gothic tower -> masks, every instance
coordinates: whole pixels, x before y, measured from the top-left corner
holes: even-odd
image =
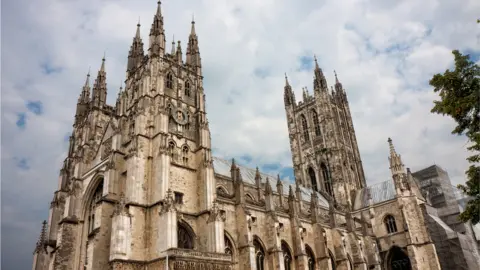
[[[352,203],[351,193],[366,186],[364,173],[346,93],[336,74],[335,87],[329,91],[325,77],[315,57],[314,80],[314,91],[313,96],[303,87],[303,100],[297,103],[292,88],[289,83],[287,77],[284,89],[284,100],[294,169],[295,181],[304,186],[323,193],[336,202],[345,206]]]

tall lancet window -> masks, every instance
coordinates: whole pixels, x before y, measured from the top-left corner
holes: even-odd
[[[305,142],[309,142],[309,135],[307,122],[305,116],[303,114],[300,116],[301,126],[302,124],[303,137]]]
[[[191,93],[191,85],[189,81],[186,81],[185,86],[185,96],[190,97]]]
[[[331,180],[327,167],[323,162],[321,165],[321,169],[324,182],[325,187],[325,191],[331,196],[333,196],[333,189]]]
[[[173,89],[173,84],[174,86],[173,80],[174,82],[173,77],[173,75],[170,71],[168,74],[167,72],[166,81],[166,88],[171,89]]]
[[[387,230],[387,234],[388,232],[389,234],[397,232],[397,228],[395,218],[391,215],[387,215],[384,220],[385,225]]]
[[[256,239],[255,238],[253,242],[255,250],[256,269],[258,270],[262,270],[266,269],[264,267],[265,253],[263,248],[259,241]]]
[[[318,192],[318,188],[316,179],[314,169],[313,171],[312,167],[309,167],[308,170],[308,174],[310,178],[311,184],[313,190]]]
[[[307,245],[306,244],[305,251],[306,249],[307,258],[307,262],[308,270],[315,270],[315,257],[313,252],[311,248]]]
[[[95,191],[89,205],[88,222],[88,233],[90,233],[94,230],[95,226],[95,213],[96,207],[98,203],[102,197],[103,191],[103,179],[101,179],[100,182],[95,190]]]
[[[312,117],[314,126],[315,136],[317,136],[317,137],[321,135],[320,123],[319,122],[318,116],[315,110],[312,110]]]
[[[194,239],[193,232],[190,232],[189,228],[188,228],[183,224],[179,222],[177,226],[178,226],[177,239],[178,240],[177,247],[181,249],[193,249],[194,247]]]
[[[287,243],[284,241],[282,241],[281,244],[281,249],[283,254],[284,264],[285,270],[291,270],[292,268],[292,256],[290,252],[290,250]]]

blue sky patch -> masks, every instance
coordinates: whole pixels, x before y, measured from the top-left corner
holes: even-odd
[[[63,68],[61,67],[56,67],[47,62],[43,63],[41,65],[42,72],[47,75],[53,74],[54,73],[58,73],[62,72]]]
[[[26,105],[26,106],[28,110],[36,115],[40,115],[43,114],[43,103],[40,101],[28,101]]]
[[[266,164],[262,165],[262,170],[267,171],[275,171],[280,169],[280,164],[276,163],[272,163],[270,164]]]
[[[314,61],[313,56],[314,55],[304,55],[299,58],[300,64],[299,71],[309,71],[313,70]]]
[[[295,179],[293,167],[285,167],[281,169],[280,174],[281,178],[286,178],[288,177],[293,183]]]
[[[268,68],[262,67],[258,67],[260,68],[255,68],[254,72],[255,76],[256,76],[263,79],[264,78],[268,77],[270,74],[270,70]]]
[[[15,158],[16,162],[16,166],[20,169],[22,170],[26,170],[30,169],[30,166],[28,160],[25,158]]]
[[[252,157],[247,155],[242,155],[244,156],[240,156],[239,159],[240,163],[250,163],[252,161]]]
[[[24,129],[26,125],[26,113],[22,112],[20,113],[18,113],[17,116],[16,126],[22,129]]]

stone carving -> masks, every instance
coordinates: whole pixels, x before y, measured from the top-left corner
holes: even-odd
[[[209,217],[207,222],[219,221],[223,222],[226,220],[226,216],[225,211],[220,209],[217,204],[216,200],[215,200],[210,211]]]
[[[103,146],[101,157],[102,160],[108,157],[112,152],[112,138],[110,138],[104,141]]]
[[[164,200],[162,209],[161,210],[161,214],[162,214],[166,212],[172,212],[176,211],[175,203],[172,190],[169,188],[167,192],[167,195]]]

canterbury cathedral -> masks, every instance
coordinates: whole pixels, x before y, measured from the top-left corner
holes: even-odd
[[[302,101],[297,101],[287,77],[285,77],[284,100],[295,182],[262,172],[257,168],[248,168],[235,161],[212,156],[211,134],[205,105],[208,89],[204,89],[199,39],[192,21],[185,56],[180,41],[167,47],[160,1],[154,14],[145,51],[139,24],[130,48],[124,88],[120,90],[114,106],[107,104],[107,79],[105,57],[92,84],[88,75],[79,95],[68,152],[60,172],[57,189],[50,204],[48,220],[44,222],[33,255],[33,270],[152,270],[156,269],[263,270],[352,270],[381,269],[396,270],[479,269],[478,247],[480,238],[476,237],[472,224],[461,223],[452,217],[461,207],[446,185],[434,185],[441,179],[448,182],[448,174],[437,166],[429,170],[412,173],[404,164],[391,139],[385,140],[385,151],[390,164],[391,179],[371,186],[367,185],[346,92],[337,76],[333,87],[329,87],[322,70],[315,59],[314,68],[313,92],[303,91]],[[437,199],[443,194],[444,202]]]

